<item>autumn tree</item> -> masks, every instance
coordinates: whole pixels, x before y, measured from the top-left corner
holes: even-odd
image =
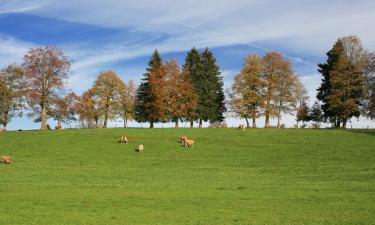
[[[73,92],[69,92],[66,96],[57,98],[52,100],[52,106],[48,113],[50,116],[58,122],[58,126],[62,127],[62,123],[66,123],[70,121],[74,121],[76,120],[75,116],[77,113],[76,107],[79,101],[79,97]]]
[[[148,64],[148,68],[146,68],[146,72],[138,88],[136,93],[135,116],[136,121],[141,122],[150,122],[150,128],[153,128],[155,122],[158,122],[159,116],[157,115],[158,109],[153,107],[154,106],[155,98],[157,97],[157,93],[151,89],[150,80],[154,74],[155,75],[160,74],[160,69],[162,65],[162,60],[157,50],[155,50]]]
[[[325,119],[330,121],[335,127],[346,127],[347,121],[354,117],[360,117],[363,99],[365,95],[366,79],[365,71],[368,66],[368,52],[363,48],[360,40],[355,35],[338,39],[331,50],[327,54],[328,58],[326,63],[317,65],[319,66],[319,71],[323,77],[321,85],[318,90],[317,98],[321,101]]]
[[[280,127],[281,113],[289,112],[294,108],[295,100],[294,87],[296,80],[296,76],[293,74],[292,67],[289,61],[284,58],[280,53],[276,52],[268,52],[263,58],[264,73],[263,74],[266,85],[265,98],[264,100],[265,104],[264,108],[265,114],[265,127],[269,127],[270,118],[275,116],[277,119],[277,126]]]
[[[60,95],[64,88],[64,84],[67,78],[70,67],[70,62],[60,49],[53,47],[40,47],[38,48],[33,48],[25,55],[23,67],[27,83],[27,91],[26,96],[28,104],[32,110],[31,116],[35,116],[41,120],[41,130],[47,130],[47,120],[48,116],[47,113],[51,106],[51,99],[55,98]]]
[[[86,91],[78,98],[78,103],[75,105],[75,109],[79,117],[79,119],[82,125],[82,127],[87,127],[91,128],[95,127],[98,128],[99,126],[99,122],[102,116],[102,109],[100,108],[98,103],[96,99],[94,99],[94,93],[93,89],[90,89]]]
[[[15,65],[10,65],[6,67],[0,71],[0,124],[3,124],[4,128],[6,128],[8,123],[10,122],[13,117],[18,116],[22,116],[22,111],[25,107],[24,103],[24,97],[26,85],[25,81],[22,67],[14,64]]]
[[[252,127],[255,128],[256,126],[256,118],[260,116],[263,106],[264,100],[265,82],[262,77],[263,71],[263,66],[262,57],[255,55],[251,55],[246,57],[244,66],[239,74],[235,76],[233,85],[228,93],[229,97],[229,105],[230,111],[243,118],[245,118],[248,127],[250,127],[249,120],[251,117],[252,121]]]
[[[184,121],[188,121],[195,116],[195,112],[197,103],[197,96],[192,85],[191,77],[187,68],[181,71],[178,64],[176,60],[172,60],[164,63],[165,70],[166,76],[165,75],[166,82],[166,86],[164,87],[167,91],[167,99],[166,103],[167,105],[166,109],[168,113],[167,117],[172,121],[175,122],[175,127],[178,128],[180,120]]]
[[[115,72],[111,71],[107,71],[101,73],[95,81],[92,90],[93,97],[96,98],[96,101],[100,110],[103,114],[103,127],[107,129],[108,120],[114,118],[116,115],[117,110],[120,103],[121,94],[122,90],[122,86],[124,85],[123,81],[119,78]]]
[[[118,103],[119,108],[118,109],[120,117],[123,119],[124,124],[124,128],[127,128],[128,120],[133,120],[134,118],[134,111],[136,95],[136,86],[133,80],[131,80],[127,83],[123,83],[120,85],[120,89],[119,104]]]
[[[198,115],[202,113],[202,106],[205,99],[204,92],[204,88],[202,87],[206,86],[202,83],[203,79],[203,74],[201,73],[202,67],[201,61],[200,54],[195,48],[192,48],[187,54],[186,58],[185,59],[185,63],[183,66],[183,71],[184,71],[188,70],[192,85],[197,96],[197,106],[195,110],[195,113],[192,113],[190,118],[188,118],[190,122],[190,126],[192,129],[194,125],[194,121],[198,120]]]

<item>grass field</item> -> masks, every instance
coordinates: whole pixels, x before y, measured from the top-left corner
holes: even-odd
[[[0,136],[0,155],[10,155],[15,159],[12,165],[0,164],[0,225],[21,224],[51,225],[56,224],[192,224],[347,224],[375,224],[375,131],[288,129],[259,129],[242,131],[231,129],[96,129],[90,130],[71,130],[40,132],[36,131],[10,132]],[[180,146],[177,139],[182,135],[190,135],[196,142],[194,148],[188,150]],[[120,144],[115,141],[122,135],[129,135],[130,144]],[[134,151],[139,143],[145,145],[145,153],[139,153]]]

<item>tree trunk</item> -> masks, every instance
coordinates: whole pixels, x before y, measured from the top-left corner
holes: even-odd
[[[250,125],[247,117],[245,117],[246,125],[247,123],[247,128],[250,128]]]
[[[127,128],[129,126],[127,124],[128,120],[125,116],[124,119],[124,128]]]
[[[190,128],[194,128],[194,121],[192,120],[190,120]]]
[[[47,130],[47,111],[45,102],[44,102],[40,105],[42,106],[41,119],[41,130]]]
[[[252,110],[252,128],[256,128],[256,110]]]
[[[257,127],[256,124],[256,119],[254,116],[252,119],[252,128],[256,128]]]
[[[346,129],[347,123],[347,119],[343,119],[342,128]]]
[[[299,120],[297,120],[297,124],[296,125],[298,129],[299,127]]]
[[[265,113],[265,128],[268,128],[269,126],[269,121],[270,115],[269,117],[269,112],[268,109]]]
[[[280,113],[278,113],[277,118],[277,128],[280,128],[280,116],[281,118]]]
[[[178,118],[175,122],[175,128],[179,128],[179,123]]]
[[[98,118],[95,118],[95,127],[98,128]]]
[[[107,128],[108,114],[108,112],[105,112],[104,117],[104,121],[103,128]]]
[[[154,122],[152,120],[150,123],[150,128],[154,128]]]
[[[203,120],[201,119],[199,119],[199,128],[202,128]]]
[[[58,126],[61,127],[62,127],[62,123],[61,120],[58,120]]]
[[[4,119],[3,117],[4,121],[3,120],[4,124],[3,122],[3,128],[6,130],[8,122],[8,118],[9,114],[7,110],[5,113],[4,111]]]

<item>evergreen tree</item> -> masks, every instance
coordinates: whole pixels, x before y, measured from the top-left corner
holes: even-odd
[[[201,87],[202,93],[201,98],[198,102],[197,112],[199,121],[199,127],[202,127],[202,121],[209,121],[212,123],[219,121],[221,123],[224,119],[224,112],[226,111],[225,102],[224,103],[225,98],[223,88],[224,85],[220,73],[219,68],[213,55],[207,47],[200,55],[201,62],[201,66],[202,66],[200,71],[202,79],[201,80]]]
[[[323,113],[321,109],[321,107],[317,101],[315,101],[315,102],[311,108],[309,115],[309,119],[314,122],[313,127],[318,128],[320,127],[320,122],[324,121],[323,120]]]
[[[366,78],[364,73],[364,69],[367,65],[366,64],[367,53],[362,48],[359,39],[355,37],[345,37],[338,40],[332,49],[327,54],[328,58],[326,64],[319,64],[319,72],[323,75],[322,83],[318,91],[317,97],[322,103],[322,109],[324,113],[324,118],[332,123],[334,127],[341,127],[345,128],[347,121],[354,116],[359,117],[360,116],[362,103],[364,96],[365,82]]]
[[[156,96],[151,92],[150,79],[151,74],[160,69],[162,65],[162,60],[160,55],[157,50],[155,50],[148,64],[148,68],[146,68],[147,72],[145,73],[141,83],[137,90],[136,97],[135,111],[135,115],[136,121],[141,122],[150,122],[150,128],[154,128],[154,122],[159,122],[153,116],[154,111],[152,107],[152,102]]]
[[[197,96],[197,105],[194,113],[191,114],[190,118],[186,118],[191,121],[190,122],[190,126],[192,129],[194,121],[198,119],[200,114],[201,116],[204,112],[203,107],[202,107],[205,101],[204,86],[207,85],[203,81],[203,77],[201,71],[202,66],[199,52],[194,48],[192,48],[187,54],[185,61],[185,63],[183,66],[183,70],[188,70],[188,73],[195,92]]]
[[[296,119],[297,123],[297,129],[298,127],[299,122],[308,122],[310,119],[310,111],[308,106],[306,102],[304,100],[299,107],[297,111]]]

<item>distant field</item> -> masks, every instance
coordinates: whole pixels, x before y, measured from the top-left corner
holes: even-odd
[[[87,224],[239,224],[354,224],[375,224],[375,131],[288,129],[250,129],[243,131],[232,129],[90,129],[82,130],[8,132],[0,137],[0,155],[12,155],[15,162],[10,165],[0,164],[0,225],[21,224],[51,225],[56,224],[82,225]],[[182,135],[189,135],[197,142],[193,149],[186,149],[180,146],[177,139]],[[122,135],[129,135],[130,144],[120,144],[116,141]],[[139,153],[134,151],[139,143],[145,145],[145,153]]]

